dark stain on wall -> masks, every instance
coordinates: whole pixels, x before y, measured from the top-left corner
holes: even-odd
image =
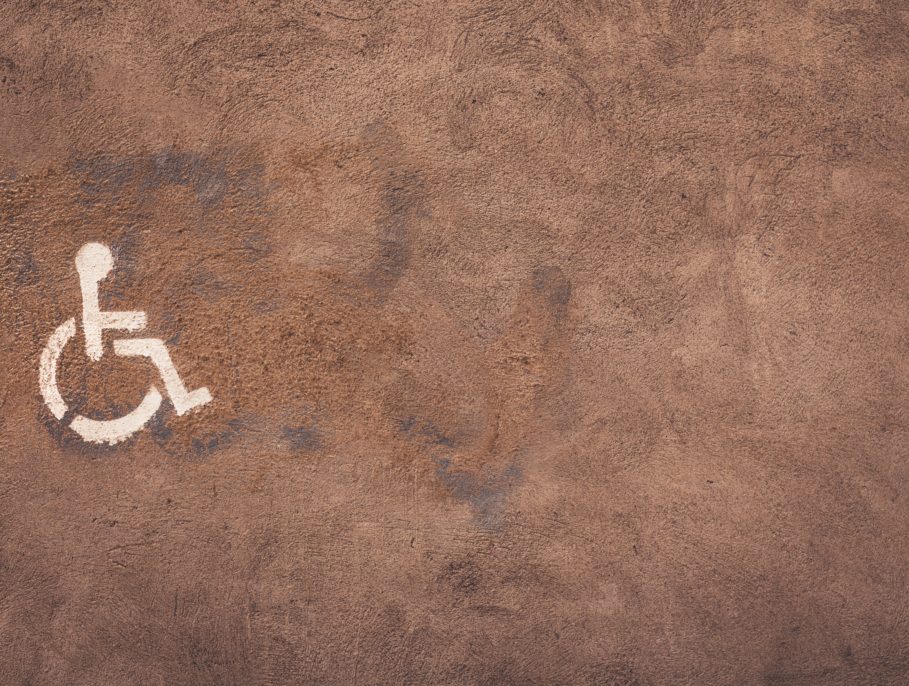
[[[282,428],[282,435],[293,453],[310,451],[322,449],[323,445],[321,434],[314,426],[301,425],[299,426],[286,426]]]
[[[437,465],[436,474],[440,481],[456,500],[469,504],[476,514],[478,525],[493,530],[501,529],[504,524],[505,505],[508,494],[520,482],[522,475],[521,470],[516,465],[509,465],[500,473],[476,475],[453,468],[450,458],[433,458],[433,462]]]
[[[239,193],[247,198],[258,199],[262,194],[261,167],[255,165],[238,167],[225,153],[206,155],[184,150],[166,149],[153,154],[121,157],[109,154],[102,154],[74,160],[71,165],[73,171],[81,180],[81,190],[87,200],[95,202],[104,197],[122,197],[127,189],[134,190],[139,198],[147,198],[154,203],[156,192],[169,186],[179,186],[191,190],[200,206],[205,209],[211,209],[223,203],[229,192]]]

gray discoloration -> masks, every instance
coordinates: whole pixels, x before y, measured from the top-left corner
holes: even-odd
[[[203,458],[208,456],[215,451],[228,447],[237,440],[247,426],[247,422],[240,418],[237,418],[227,421],[225,427],[219,431],[214,432],[207,435],[201,435],[197,436],[192,439],[192,450],[196,457]]]
[[[216,452],[235,445],[251,432],[253,422],[251,418],[246,416],[232,418],[225,421],[219,426],[187,436],[185,430],[175,430],[175,426],[180,422],[182,418],[176,418],[169,400],[165,400],[160,410],[148,423],[151,436],[160,449],[169,455],[191,461],[203,461]]]
[[[250,165],[222,153],[207,155],[185,150],[166,149],[150,155],[125,156],[105,155],[76,159],[72,164],[72,170],[82,179],[81,188],[87,200],[97,201],[106,196],[120,197],[131,188],[135,188],[139,197],[153,202],[157,190],[169,186],[186,187],[193,191],[197,202],[204,208],[211,209],[221,204],[229,193],[234,192],[246,199],[259,200],[264,194],[261,164]]]
[[[140,192],[148,192],[169,184],[191,187],[196,195],[198,202],[205,207],[210,207],[220,203],[227,193],[230,181],[229,173],[224,159],[207,157],[188,151],[178,151],[170,149],[159,152],[150,158],[148,167],[141,177]]]
[[[111,250],[117,267],[112,270],[99,289],[99,302],[102,308],[114,311],[128,296],[135,286],[136,273],[140,260],[139,256],[143,246],[142,233],[136,225],[130,225],[125,229],[120,238],[111,245]]]
[[[385,213],[379,224],[383,230],[391,232],[405,229],[408,222],[417,215],[424,210],[425,194],[424,182],[421,173],[417,171],[408,171],[392,170],[385,182],[385,188],[383,194],[383,201],[385,208]]]
[[[89,411],[85,409],[85,395],[76,393],[73,397],[71,404],[62,418],[58,420],[49,413],[46,406],[42,403],[38,413],[39,422],[45,429],[59,449],[69,456],[91,459],[108,456],[114,456],[125,447],[133,445],[140,439],[136,436],[129,437],[116,445],[111,445],[104,443],[91,443],[84,440],[68,426],[77,414],[92,414],[96,418],[101,419],[110,418],[114,412],[124,409],[115,404],[110,412]]]
[[[257,262],[270,255],[274,252],[273,248],[266,235],[256,232],[252,232],[242,238],[242,250],[245,257],[249,262]]]
[[[204,298],[215,301],[221,299],[230,293],[238,289],[238,285],[229,282],[223,277],[218,275],[209,269],[202,267],[197,270],[190,276],[189,289],[192,293]]]
[[[572,292],[572,285],[560,268],[556,266],[546,266],[534,270],[532,277],[532,282],[535,289],[547,300],[557,317],[563,316],[568,307]]]
[[[81,177],[81,191],[92,201],[96,200],[103,194],[118,196],[124,187],[134,179],[137,173],[136,164],[133,158],[117,159],[110,156],[100,156],[93,158],[75,160],[72,164],[73,171]]]
[[[314,426],[299,425],[301,426],[286,426],[281,429],[282,436],[287,443],[292,452],[311,451],[322,449],[322,438],[320,433]]]
[[[400,430],[411,438],[420,438],[428,440],[431,444],[454,448],[455,440],[444,432],[432,422],[425,420],[418,420],[415,416],[410,416],[398,422]]]
[[[148,423],[148,427],[155,442],[162,448],[166,448],[173,436],[173,431],[167,423],[168,415],[164,412],[159,411]],[[165,400],[165,406],[170,406],[169,401]]]
[[[437,577],[437,583],[459,598],[468,598],[474,595],[480,590],[482,578],[480,568],[474,560],[468,558],[452,560]]]
[[[591,686],[649,686],[647,682],[640,677],[639,672],[633,665],[623,661],[613,660],[606,664],[595,666],[579,674],[576,683]]]
[[[179,345],[183,332],[183,325],[173,313],[168,311],[162,311],[159,317],[161,334],[169,348]]]
[[[427,190],[423,173],[406,161],[400,138],[395,132],[379,124],[367,127],[367,139],[373,148],[373,174],[381,185],[381,200],[382,210],[377,222],[379,241],[377,255],[366,274],[366,284],[380,301],[384,299],[404,273],[410,260],[412,235],[417,221],[427,215]]]
[[[404,229],[396,229],[388,234],[401,237],[391,238],[384,238],[380,240],[379,245],[378,255],[367,277],[367,283],[369,287],[378,293],[383,294],[389,290],[403,274],[406,268],[409,254],[409,250]]]
[[[39,269],[31,253],[24,250],[23,251],[14,253],[9,257],[4,265],[4,272],[12,276],[13,283],[19,288],[32,286],[38,283],[40,279],[40,274]]]
[[[433,461],[437,465],[436,475],[456,500],[466,503],[474,509],[478,522],[482,527],[495,530],[501,529],[504,522],[504,513],[507,495],[520,483],[522,475],[520,468],[513,464],[503,469],[501,473],[479,476],[469,473],[452,469],[452,461],[447,458],[432,457]]]

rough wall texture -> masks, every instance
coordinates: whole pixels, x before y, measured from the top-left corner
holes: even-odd
[[[498,2],[5,2],[0,11],[0,678],[2,684],[564,684],[630,686],[669,684],[909,684],[909,234],[909,6],[902,0],[506,0]],[[103,308],[147,310],[150,332],[165,339],[188,386],[209,386],[214,403],[179,418],[167,404],[145,430],[117,447],[90,447],[50,415],[38,393],[38,357],[53,329],[82,308],[73,255],[87,240],[110,244],[118,262],[100,295]],[[114,417],[135,405],[156,377],[152,366],[108,353],[89,364],[79,336],[63,355],[59,383],[68,402],[90,417]]]

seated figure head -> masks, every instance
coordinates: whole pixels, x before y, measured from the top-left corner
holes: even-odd
[[[99,243],[86,243],[78,252],[75,259],[77,270],[84,277],[88,277],[96,281],[104,279],[111,270],[114,262],[112,254],[108,247]]]

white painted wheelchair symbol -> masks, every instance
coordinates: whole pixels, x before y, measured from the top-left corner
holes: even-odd
[[[108,312],[99,310],[98,285],[112,269],[114,260],[108,247],[98,243],[87,243],[79,251],[75,259],[83,300],[82,319],[86,353],[91,360],[98,361],[103,355],[102,332],[106,329],[133,332],[144,330],[147,316],[142,311]],[[176,370],[163,340],[151,338],[113,340],[114,354],[122,356],[144,356],[150,358],[159,371],[164,388],[179,416],[211,401],[211,395],[205,386],[188,393]],[[124,416],[109,420],[95,420],[76,414],[68,425],[87,442],[112,445],[124,440],[143,427],[159,409],[163,399],[157,388],[153,385],[136,408]],[[40,391],[51,413],[60,421],[69,410],[57,385],[57,371],[60,354],[76,333],[76,320],[72,317],[54,331],[41,355],[39,374]]]

